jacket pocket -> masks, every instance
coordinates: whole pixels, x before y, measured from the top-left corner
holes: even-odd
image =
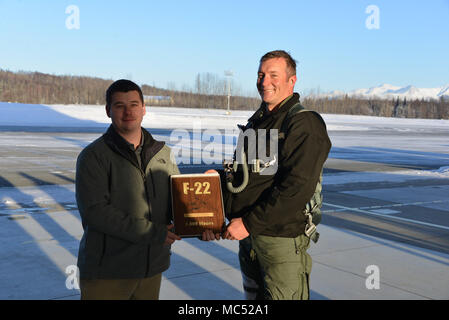
[[[289,262],[295,255],[295,242],[293,238],[274,237],[270,236],[260,235],[256,235],[252,240],[252,244],[258,258],[262,261],[264,261],[269,264],[272,263],[282,263]]]
[[[91,229],[87,229],[86,237],[82,255],[84,257],[86,265],[92,266],[96,266],[100,265],[104,255],[105,249],[105,244],[104,246],[105,238],[105,234],[95,231]]]

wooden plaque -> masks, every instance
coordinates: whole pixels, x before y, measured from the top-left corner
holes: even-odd
[[[215,174],[186,174],[174,175],[170,177],[171,185],[172,210],[175,229],[175,233],[181,237],[190,237],[201,236],[204,230],[211,229],[214,233],[222,233],[224,226],[224,210],[220,179],[219,173]]]

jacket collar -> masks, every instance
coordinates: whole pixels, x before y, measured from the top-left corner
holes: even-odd
[[[251,123],[259,121],[263,119],[268,116],[280,117],[280,116],[284,115],[289,111],[292,106],[299,102],[299,98],[300,96],[299,94],[295,92],[292,96],[287,97],[283,102],[281,102],[280,106],[276,108],[272,111],[267,110],[265,102],[262,102],[261,105],[257,111],[249,118],[248,122]]]
[[[111,123],[106,133],[103,136],[106,144],[114,151],[129,161],[138,168],[140,169],[135,153],[129,148],[129,144],[115,129]],[[152,136],[146,129],[142,128],[143,139],[144,143],[142,147],[142,163],[145,169],[151,159],[162,149],[165,144],[165,142],[155,140]]]
[[[142,153],[142,161],[144,165],[145,168],[153,157],[164,147],[165,143],[166,142],[155,140],[152,136],[146,129],[142,128],[142,132],[144,136],[144,141]]]

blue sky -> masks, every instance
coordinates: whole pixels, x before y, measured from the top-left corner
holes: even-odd
[[[304,93],[318,89],[322,92],[333,90],[350,90],[375,86],[385,83],[401,86],[412,84],[418,87],[436,87],[449,84],[449,0],[414,1],[390,0],[352,1],[348,0],[332,1],[284,1],[246,0],[124,1],[0,0],[0,69],[35,71],[56,74],[87,75],[111,79],[130,78],[136,82],[165,87],[171,84],[180,89],[194,86],[195,75],[208,72],[223,76],[224,70],[232,69],[234,73],[233,81],[246,93],[254,93],[259,58],[268,51],[278,49],[289,51],[298,63],[297,91]],[[80,29],[68,29],[65,22],[71,15],[66,13],[66,7],[76,5],[79,10]],[[365,11],[370,4],[379,8],[379,29],[368,29],[365,22],[371,15]]]

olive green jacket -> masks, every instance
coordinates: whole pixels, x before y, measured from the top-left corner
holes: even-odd
[[[78,264],[81,279],[121,279],[150,277],[169,268],[170,246],[164,244],[167,233],[167,226],[171,220],[171,205],[169,183],[169,175],[180,173],[172,157],[170,149],[162,142],[157,141],[143,128],[144,142],[141,157],[143,171],[137,160],[136,154],[130,149],[128,144],[114,129],[112,124],[106,133],[84,149],[78,157],[76,171],[76,198],[84,231],[79,247]]]

